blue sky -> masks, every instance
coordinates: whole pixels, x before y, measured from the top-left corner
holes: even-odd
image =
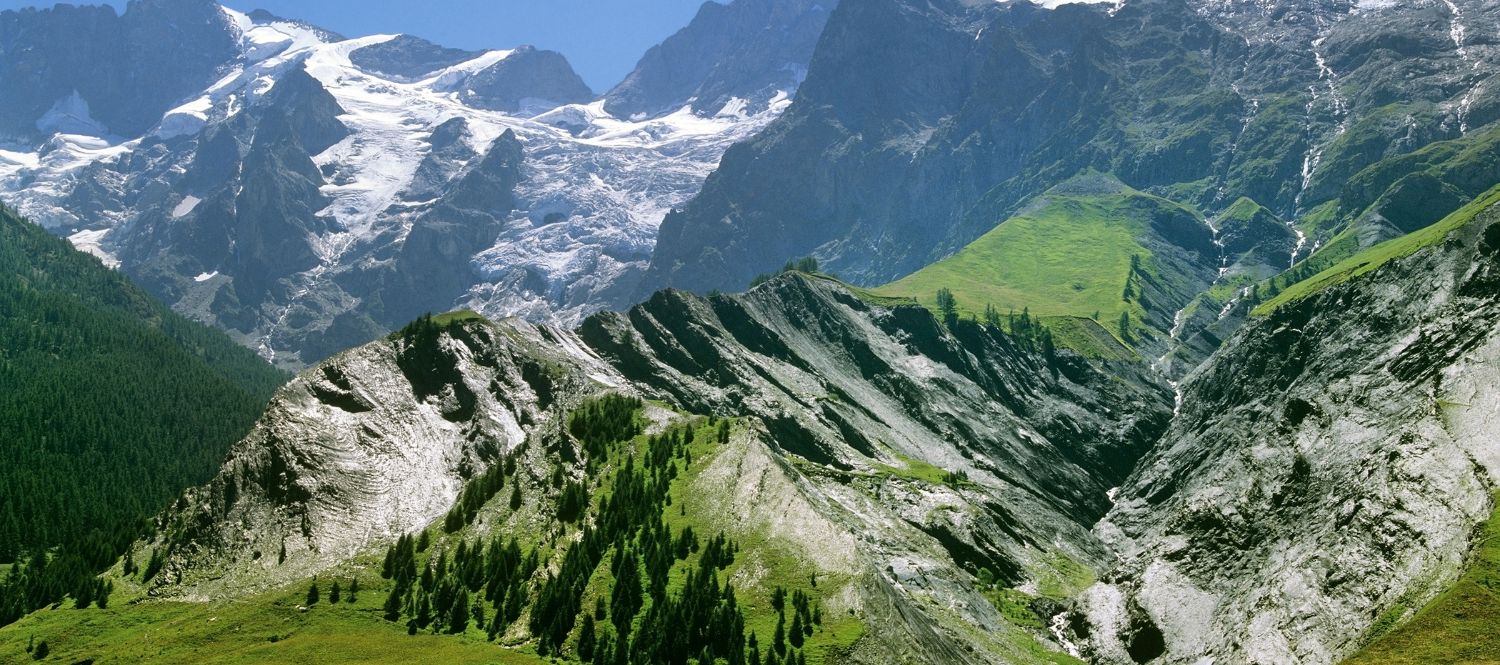
[[[261,7],[281,16],[302,19],[348,36],[388,33],[410,33],[449,46],[472,49],[512,47],[523,43],[563,52],[584,79],[595,90],[601,93],[625,77],[645,50],[687,24],[704,0],[225,0],[224,4],[244,12]],[[35,0],[0,0],[0,10],[52,4]],[[73,4],[104,4],[103,0],[73,0]],[[123,9],[125,0],[110,0],[106,3]]]

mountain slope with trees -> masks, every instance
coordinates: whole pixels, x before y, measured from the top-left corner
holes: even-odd
[[[248,430],[285,376],[218,332],[174,314],[118,273],[9,211],[0,208],[0,562],[24,561],[0,594],[4,621],[74,589],[45,588],[66,581],[66,569],[90,570],[115,559],[124,544],[137,537],[142,519],[160,510],[186,487],[208,478],[234,442]],[[17,584],[26,587],[24,607],[17,607]],[[47,566],[42,553],[63,545]]]

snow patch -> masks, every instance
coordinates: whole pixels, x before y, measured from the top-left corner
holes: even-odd
[[[69,95],[58,100],[49,111],[37,120],[35,124],[38,130],[46,134],[68,134],[99,137],[108,136],[108,131],[102,124],[92,118],[88,102],[75,90]]]
[[[109,268],[118,268],[120,264],[118,259],[102,248],[102,243],[112,229],[104,229],[100,230],[85,230],[74,233],[68,239],[76,249],[95,256]]]
[[[218,276],[220,272],[216,271],[208,272],[202,273],[195,277],[194,281],[198,283],[204,283]]]
[[[172,211],[171,215],[173,219],[179,219],[191,213],[202,200],[197,197],[189,195],[183,198]]]
[[[514,52],[510,50],[492,50],[484,53],[471,60],[446,68],[423,82],[427,87],[439,92],[451,92],[455,91],[472,76],[489,68],[507,59]]]

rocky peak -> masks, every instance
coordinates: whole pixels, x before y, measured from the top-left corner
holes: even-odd
[[[75,94],[85,101],[98,122],[115,136],[138,137],[160,120],[163,113],[183,98],[207,85],[220,68],[237,57],[237,33],[220,7],[210,0],[135,0],[118,16],[111,7],[76,7],[64,4],[49,10],[0,11],[0,95],[8,100],[0,115],[0,135],[35,138],[39,121],[58,101]]]
[[[625,313],[594,316],[577,333],[512,321],[494,323],[460,315],[420,321],[399,333],[333,358],[289,383],[212,483],[193,492],[161,520],[162,532],[149,547],[171,553],[154,594],[194,598],[242,595],[319,573],[437,521],[457,499],[463,483],[505,458],[514,460],[526,505],[501,512],[475,508],[479,533],[508,523],[506,533],[557,533],[562,527],[546,513],[554,492],[546,470],[579,462],[560,424],[581,400],[608,392],[649,397],[676,411],[741,419],[710,466],[676,498],[711,508],[718,527],[731,534],[757,534],[796,556],[871,630],[861,662],[884,662],[893,652],[919,663],[1009,663],[1015,640],[1038,640],[1009,625],[975,584],[982,569],[1010,586],[1109,560],[1087,529],[1108,507],[1104,491],[1121,480],[1170,416],[1170,391],[1124,365],[1116,376],[1075,355],[1050,356],[1033,342],[965,323],[947,331],[923,307],[872,299],[824,277],[790,273],[746,295],[703,298],[670,290]],[[679,417],[654,406],[648,415],[655,422]]]
[[[350,60],[354,64],[373,73],[405,80],[422,80],[444,69],[478,57],[482,52],[444,47],[421,38],[408,35],[399,35],[390,40],[357,49],[350,53]]]
[[[522,46],[512,51],[498,62],[473,74],[466,79],[459,92],[465,102],[476,107],[513,113],[534,114],[554,109],[562,105],[592,101],[594,94],[576,73],[563,55],[554,51],[540,50],[530,46]]]
[[[735,98],[745,101],[745,111],[760,112],[777,93],[790,95],[799,89],[826,22],[839,3],[835,0],[735,0],[727,5],[712,1],[705,2],[690,25],[647,52],[627,79],[605,95],[607,110],[620,117],[651,116],[674,112],[689,104],[699,114],[716,114]]]

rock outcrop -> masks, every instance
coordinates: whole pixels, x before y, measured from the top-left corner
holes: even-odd
[[[1181,415],[1117,495],[1118,504],[1095,530],[1122,558],[1121,564],[1082,597],[1077,625],[1097,663],[1335,663],[1360,648],[1377,619],[1388,612],[1399,619],[1438,593],[1461,572],[1476,526],[1491,514],[1490,496],[1500,480],[1500,450],[1496,438],[1500,345],[1500,209],[1491,207],[1445,240],[1360,278],[1281,308],[1249,325],[1185,382]]]

